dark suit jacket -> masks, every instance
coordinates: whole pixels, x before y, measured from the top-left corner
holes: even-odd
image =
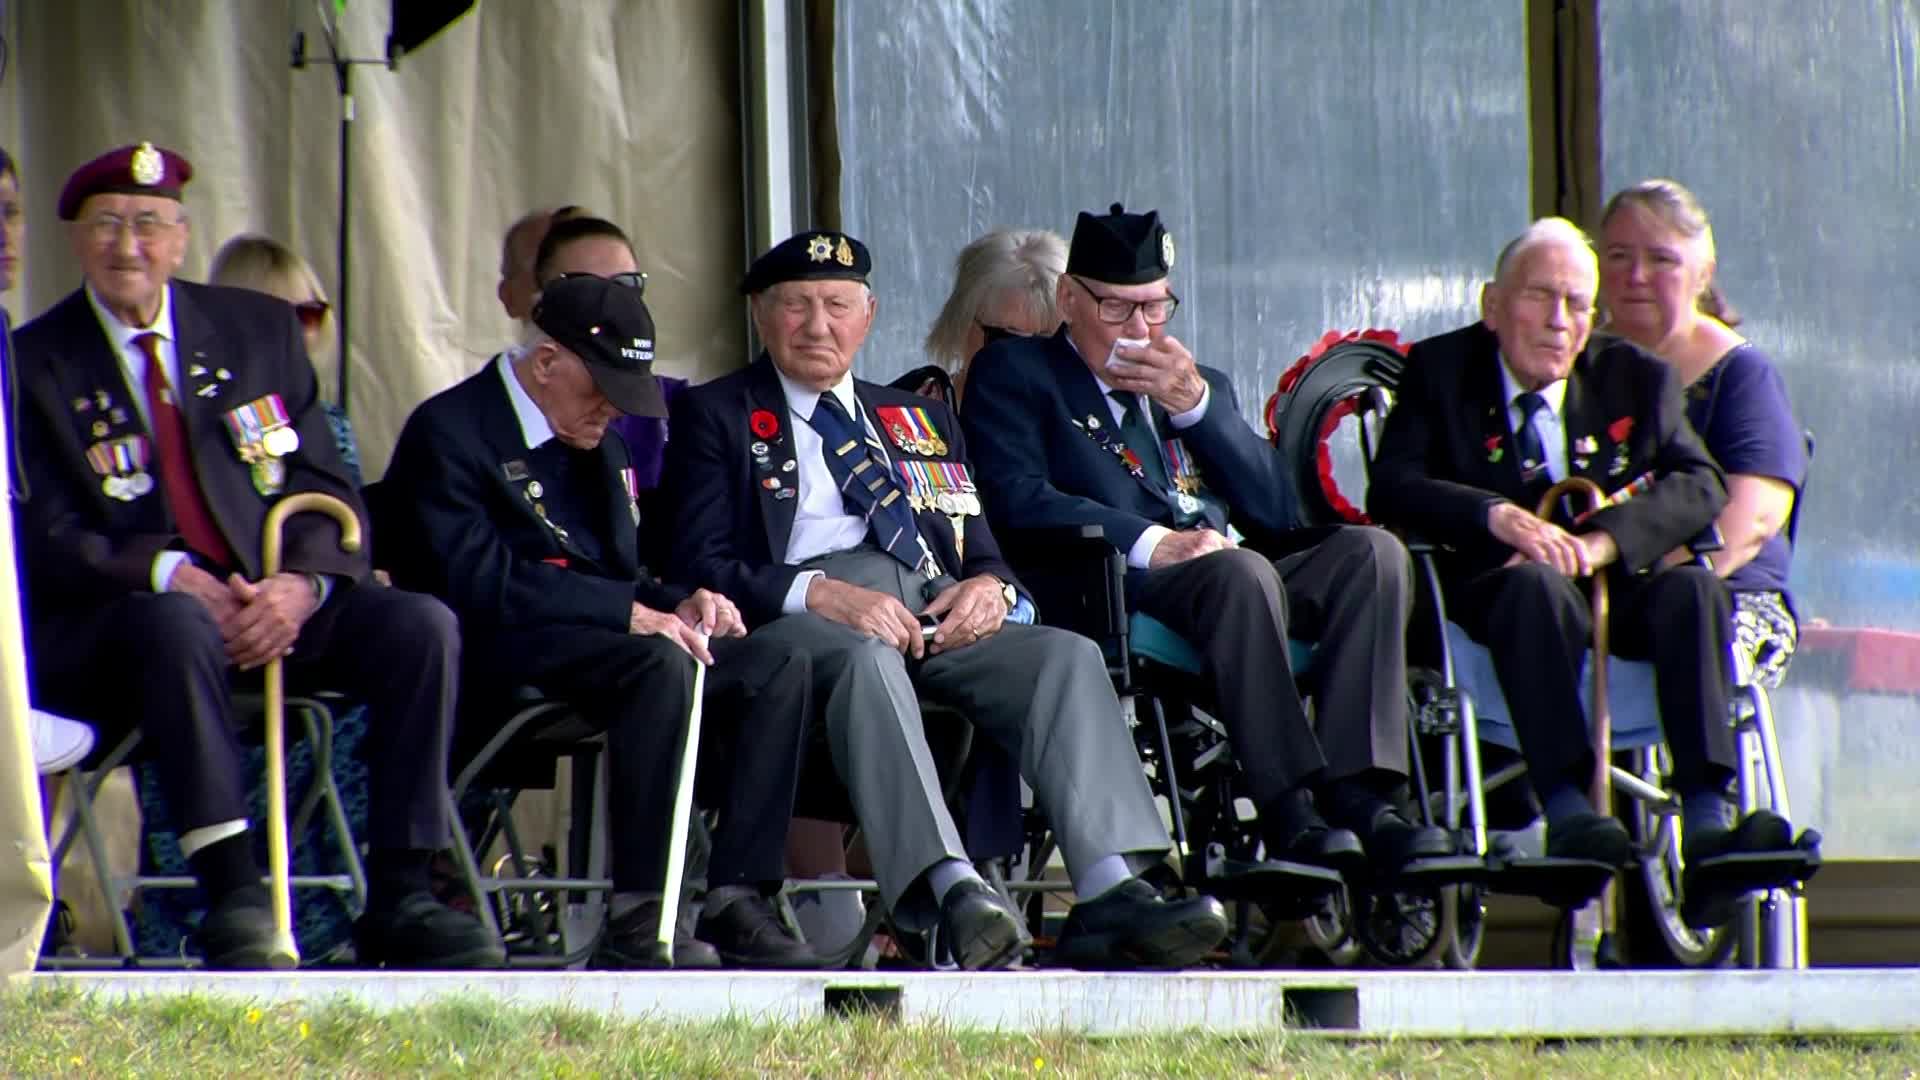
[[[1061,328],[1052,338],[1007,339],[990,345],[976,356],[969,371],[963,403],[963,420],[981,470],[980,484],[990,519],[1004,530],[1101,524],[1109,541],[1124,554],[1150,525],[1172,526],[1176,518],[1172,496],[1146,479],[1135,478],[1120,459],[1074,423],[1093,417],[1111,429],[1113,422],[1109,401]],[[1230,521],[1252,539],[1270,542],[1300,525],[1291,475],[1284,457],[1241,418],[1237,398],[1224,372],[1200,368],[1211,388],[1208,409],[1198,424],[1176,432],[1164,408],[1152,407],[1155,432],[1163,440],[1174,434],[1193,457],[1206,489],[1225,504],[1227,513],[1209,513],[1209,524],[1223,533]]]
[[[22,399],[20,414],[32,498],[18,509],[24,575],[37,610],[83,608],[151,588],[151,564],[160,551],[185,548],[160,487],[129,502],[108,497],[87,458],[95,423],[107,424],[105,439],[146,433],[117,355],[82,291],[75,291],[15,335]],[[181,384],[178,397],[194,468],[210,510],[249,580],[259,578],[266,511],[280,497],[259,495],[223,423],[224,414],[270,393],[279,394],[299,436],[299,448],[288,457],[284,494],[312,491],[333,495],[355,509],[365,526],[366,513],[339,457],[296,317],[286,302],[255,291],[173,282],[170,287]],[[301,514],[286,522],[281,569],[361,579],[370,569],[366,552],[341,552],[337,524],[321,515]]]
[[[556,485],[530,461],[528,448],[497,366],[491,363],[473,376],[423,403],[406,421],[382,485],[383,516],[394,522],[383,536],[383,561],[392,563],[397,584],[438,595],[461,617],[463,632],[481,652],[502,633],[549,627],[585,625],[626,632],[634,601],[669,612],[692,591],[656,580],[638,560],[634,509],[620,472],[631,465],[627,446],[611,429],[596,450],[605,474],[600,506],[571,508],[561,516],[569,523],[566,540],[536,512],[531,484]],[[592,560],[572,536],[580,528],[594,528],[601,559]]]
[[[664,481],[675,516],[675,576],[722,592],[737,604],[751,626],[778,618],[786,594],[801,569],[784,563],[798,499],[780,499],[760,482],[768,476],[788,477],[781,467],[795,456],[789,427],[795,423],[771,360],[764,354],[747,368],[682,393],[674,405]],[[958,579],[986,573],[1018,585],[983,517],[969,518],[964,529],[964,561],[956,551],[953,527],[945,515],[930,509],[916,514],[916,526],[943,567]],[[878,426],[876,408],[894,405],[925,408],[948,447],[945,456],[922,455],[888,444],[889,458],[969,463],[966,443],[949,408],[928,398],[855,379],[855,392],[870,420]],[[750,429],[750,417],[759,409],[772,414],[780,430],[763,439]],[[757,466],[751,448],[756,441],[768,444],[768,466]]]
[[[1369,514],[1384,524],[1405,529],[1439,545],[1442,576],[1459,581],[1504,563],[1513,550],[1493,538],[1486,525],[1491,506],[1508,499],[1530,511],[1549,482],[1523,483],[1506,407],[1496,335],[1479,323],[1418,343],[1412,349],[1372,466],[1367,502]],[[1620,339],[1592,337],[1569,375],[1563,411],[1570,474],[1590,478],[1611,494],[1651,470],[1655,478],[1652,490],[1597,514],[1577,531],[1604,530],[1614,538],[1624,570],[1639,574],[1707,527],[1727,500],[1723,476],[1686,420],[1682,391],[1664,362]],[[1594,452],[1575,453],[1576,442],[1592,437]],[[1624,426],[1625,463],[1618,465]]]

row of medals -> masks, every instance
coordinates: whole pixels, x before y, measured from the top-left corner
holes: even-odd
[[[910,489],[906,495],[910,505],[916,512],[934,510],[947,515],[978,515],[983,511],[977,496],[972,490],[936,490],[928,493]],[[944,457],[948,452],[948,446],[943,439],[936,437],[926,438],[913,436],[900,427],[894,425],[889,433],[900,447],[926,457]]]

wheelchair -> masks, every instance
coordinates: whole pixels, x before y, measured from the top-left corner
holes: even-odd
[[[1536,856],[1537,835],[1492,835],[1487,794],[1522,777],[1525,768],[1516,761],[1484,776],[1481,743],[1518,751],[1488,653],[1447,618],[1432,547],[1415,539],[1409,545],[1437,635],[1409,655],[1416,786],[1431,815],[1457,834],[1485,866],[1484,891],[1533,896],[1560,909],[1552,959],[1556,967],[1582,969],[1624,966],[1628,958],[1617,935],[1610,887],[1617,871],[1607,864]],[[1807,965],[1806,913],[1800,887],[1819,869],[1818,833],[1801,833],[1792,852],[1721,856],[1700,869],[1723,888],[1753,885],[1733,922],[1704,932],[1686,924],[1679,800],[1663,785],[1670,768],[1653,707],[1651,664],[1608,659],[1608,700],[1627,721],[1612,728],[1610,746],[1624,760],[1608,762],[1612,788],[1630,798],[1627,824],[1636,838],[1636,875],[1645,887],[1644,901],[1628,910],[1661,948],[1638,941],[1632,960],[1670,960],[1689,967],[1718,966],[1737,950],[1742,966],[1798,968]],[[1340,449],[1334,438],[1343,420],[1356,420],[1359,471],[1365,475],[1377,426],[1389,411],[1406,350],[1390,332],[1370,330],[1343,335],[1329,333],[1283,377],[1266,410],[1272,440],[1300,450],[1302,501],[1322,519],[1366,520],[1338,490],[1333,460]],[[1737,802],[1742,815],[1764,807],[1792,820],[1778,743],[1766,689],[1752,681],[1749,662],[1736,651],[1731,716],[1737,751]],[[1450,966],[1472,967],[1484,929],[1484,905],[1465,895],[1441,912],[1442,956]],[[1794,540],[1803,499],[1797,499],[1785,531]],[[1421,750],[1438,745],[1437,771],[1427,767]],[[1715,546],[1707,539],[1695,544],[1696,555]],[[1590,717],[1594,688],[1589,684],[1585,697]]]

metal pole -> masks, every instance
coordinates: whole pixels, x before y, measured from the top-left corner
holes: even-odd
[[[337,82],[341,99],[341,114],[339,140],[339,214],[337,225],[338,284],[335,305],[338,333],[337,403],[342,410],[350,415],[349,401],[352,339],[350,331],[352,303],[350,287],[351,131],[355,115],[355,100],[350,89],[352,62],[342,58],[336,60]]]

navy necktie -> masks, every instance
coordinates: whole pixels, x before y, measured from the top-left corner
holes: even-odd
[[[825,461],[840,490],[848,513],[866,518],[869,535],[877,546],[911,569],[922,569],[926,560],[909,503],[894,480],[882,447],[866,436],[865,427],[852,419],[834,393],[822,393],[808,423],[822,436]]]
[[[1530,483],[1541,477],[1549,475],[1547,471],[1547,460],[1544,445],[1532,422],[1535,415],[1546,406],[1545,399],[1537,392],[1527,391],[1514,396],[1513,404],[1520,410],[1521,419],[1515,430],[1515,445],[1521,459],[1521,470],[1523,481]]]

